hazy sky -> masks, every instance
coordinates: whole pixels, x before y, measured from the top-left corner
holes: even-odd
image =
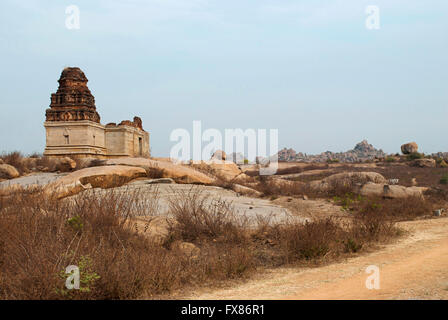
[[[162,0],[104,1],[78,0],[65,1],[1,0],[0,5],[0,68],[0,150],[42,151],[45,145],[44,116],[62,69],[67,66],[78,66],[85,72],[103,124],[141,116],[145,130],[150,131],[152,154],[166,157],[174,143],[169,141],[170,132],[178,127],[192,130],[192,120],[201,120],[203,128],[255,128],[279,128],[279,147],[291,147],[301,152],[346,151],[364,139],[387,152],[397,152],[403,142],[416,141],[423,152],[448,151],[448,0],[307,0]],[[366,5],[377,5],[380,10],[380,30],[370,30],[365,27]],[[66,29],[66,7],[73,4],[80,8],[80,30]]]

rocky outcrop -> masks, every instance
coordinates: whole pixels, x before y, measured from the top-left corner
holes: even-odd
[[[54,159],[55,167],[55,171],[67,172],[71,171],[76,168],[76,162],[72,159],[68,157],[64,157],[62,158],[58,158]]]
[[[397,185],[392,185],[371,183],[367,183],[361,187],[359,193],[364,196],[380,196],[388,198],[396,198],[419,197],[423,197],[423,192],[429,188],[421,187],[408,187]]]
[[[230,154],[231,155],[227,157],[227,159],[237,164],[244,164],[245,160],[245,158],[243,154],[239,152],[238,153],[234,152]]]
[[[209,161],[203,161],[197,164],[192,164],[191,166],[218,178],[227,181],[232,181],[236,179],[241,175],[247,176],[242,172],[236,164],[230,161],[211,160]],[[241,181],[241,176],[239,180]]]
[[[256,197],[258,197],[262,196],[262,193],[252,188],[238,184],[233,184],[232,186],[232,190],[241,195]]]
[[[16,168],[8,164],[0,164],[0,179],[12,179],[16,178],[20,176],[20,174]]]
[[[81,169],[98,166],[102,166],[105,165],[106,160],[104,160],[92,157],[85,157],[81,158],[78,158],[77,161],[77,165],[80,166],[75,169]]]
[[[104,188],[102,189],[118,187],[134,179],[146,176],[146,171],[142,168],[126,166],[118,166],[106,166],[82,169],[69,174],[51,183],[44,188],[45,193],[52,197],[61,198],[74,195],[86,189],[95,188]]]
[[[433,159],[428,159],[424,158],[426,159],[417,159],[411,162],[411,165],[416,167],[427,168],[432,168],[436,167],[436,161]]]
[[[321,180],[316,181],[312,181],[308,184],[311,189],[317,191],[321,192],[325,192],[337,186],[343,186],[355,188],[356,186],[365,184],[369,182],[376,183],[386,183],[386,179],[380,174],[375,172],[344,172],[342,173],[335,174]]]
[[[176,183],[193,184],[211,184],[215,180],[205,174],[185,165],[176,164],[166,161],[159,161],[143,158],[121,158],[117,159],[105,160],[105,165],[111,166],[118,165],[136,167],[142,168],[146,171],[148,175],[154,175],[158,178],[172,178]]]
[[[409,154],[418,152],[418,147],[417,143],[413,142],[408,143],[404,144],[401,146],[401,150],[403,154]]]
[[[226,160],[227,155],[226,154],[223,150],[218,150],[214,152],[211,158],[211,160]]]
[[[335,174],[319,181],[311,181],[308,185],[312,190],[320,192],[326,192],[337,186],[345,186],[352,190],[352,192],[365,196],[380,196],[388,198],[403,198],[416,196],[417,197],[423,197],[423,192],[429,188],[421,187],[407,187],[399,185],[389,185],[383,176],[375,172],[348,172],[344,173]]]
[[[170,239],[173,234],[175,228],[178,224],[176,220],[168,217],[161,217],[141,218],[135,218],[130,221],[132,228],[138,232],[136,233],[143,235],[156,245],[165,245]]]
[[[278,160],[281,161],[293,162],[297,161],[310,162],[325,162],[330,161],[349,162],[360,162],[369,160],[373,160],[376,158],[383,158],[387,155],[381,150],[375,149],[372,145],[367,142],[367,140],[363,140],[363,141],[359,143],[351,150],[344,152],[340,152],[336,153],[329,151],[327,151],[318,155],[308,155],[300,152],[298,153],[292,149],[288,149],[284,148],[278,152]]]
[[[432,153],[431,156],[432,158],[445,159],[443,160],[448,161],[448,152],[439,152],[435,153]]]

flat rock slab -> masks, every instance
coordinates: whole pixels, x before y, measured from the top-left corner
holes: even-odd
[[[68,174],[66,173],[59,174],[57,173],[35,173],[37,174],[32,174],[13,179],[0,182],[0,188],[6,188],[14,185],[18,185],[22,187],[26,187],[34,185],[44,186]]]
[[[301,217],[293,216],[289,210],[283,207],[274,204],[267,200],[242,196],[238,196],[234,191],[224,189],[219,187],[211,186],[180,184],[145,184],[141,181],[137,181],[118,188],[113,188],[114,192],[129,193],[131,198],[133,191],[138,191],[139,197],[135,204],[136,210],[135,214],[140,216],[158,214],[156,215],[170,216],[169,200],[174,198],[180,194],[185,193],[198,191],[202,194],[208,196],[206,202],[212,204],[215,200],[226,201],[232,205],[235,213],[238,217],[246,218],[249,226],[256,226],[258,221],[258,216],[265,218],[270,218],[270,223],[281,223],[293,219],[297,221],[304,222],[309,219]],[[158,198],[158,207],[156,212],[149,213],[142,209],[151,207],[150,202],[156,198]],[[111,192],[107,190],[96,189],[84,191],[87,192]]]

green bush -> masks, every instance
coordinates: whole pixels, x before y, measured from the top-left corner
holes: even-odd
[[[422,159],[426,156],[422,153],[415,152],[407,155],[407,159],[410,160]]]
[[[351,238],[350,238],[345,241],[343,241],[346,253],[347,252],[351,252],[355,253],[361,250],[363,245],[355,240]]]
[[[341,206],[343,211],[350,211],[355,203],[363,200],[362,196],[360,195],[356,195],[350,192],[348,192],[343,196],[341,197],[337,196],[333,197],[333,201],[337,204]]]
[[[447,168],[448,166],[447,162],[443,159],[437,164],[442,168]]]

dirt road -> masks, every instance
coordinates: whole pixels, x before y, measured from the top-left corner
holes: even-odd
[[[400,223],[400,226],[409,232],[397,242],[386,246],[375,252],[348,259],[344,262],[316,268],[276,269],[269,270],[250,281],[230,288],[211,291],[203,291],[194,293],[187,299],[340,299],[448,299],[448,218],[433,219]],[[366,273],[366,268],[371,265],[379,266],[379,281],[380,289],[366,289],[366,281],[370,274]]]

